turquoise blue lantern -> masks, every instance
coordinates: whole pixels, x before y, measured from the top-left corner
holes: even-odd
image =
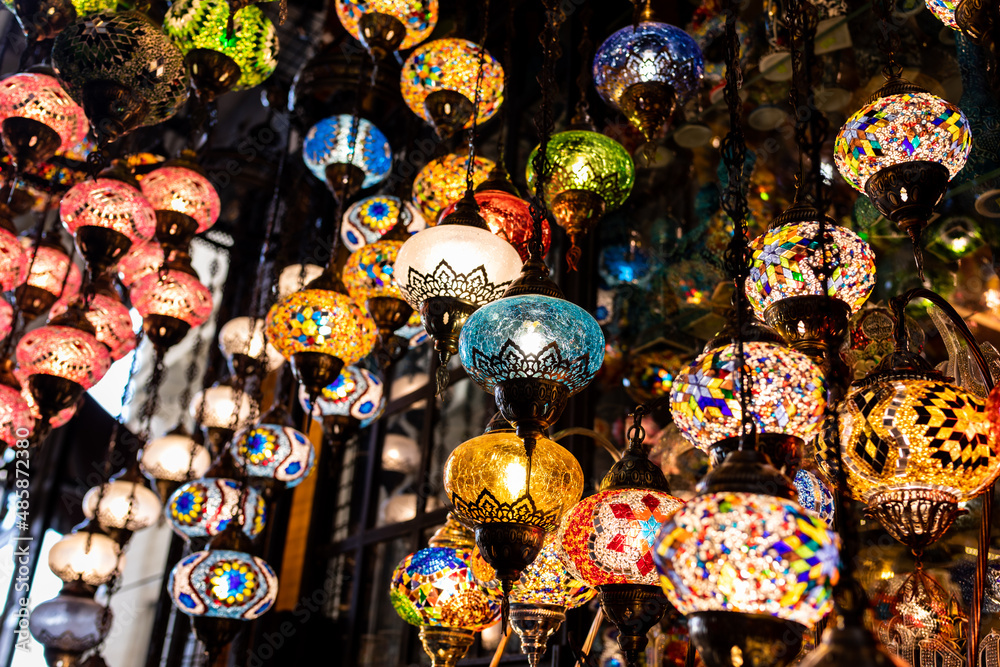
[[[349,197],[362,188],[372,187],[386,178],[392,166],[392,149],[384,134],[368,120],[359,118],[354,131],[354,116],[342,114],[324,119],[308,130],[304,140],[302,153],[305,164],[316,177],[326,182],[336,197]]]

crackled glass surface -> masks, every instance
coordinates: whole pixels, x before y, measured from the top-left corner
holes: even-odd
[[[116,480],[103,485],[103,494],[100,486],[92,487],[83,498],[83,511],[87,518],[96,518],[101,526],[107,529],[122,529],[137,531],[150,526],[158,520],[162,505],[155,493],[143,484],[122,480]]]
[[[521,571],[519,579],[513,583],[510,594],[510,603],[515,604],[538,605],[554,605],[568,610],[576,608],[590,601],[597,594],[595,590],[573,575],[560,560],[553,533],[550,538],[531,564]],[[495,578],[495,571],[483,558],[477,546],[473,549],[472,562],[473,571],[477,578],[492,590],[501,590],[501,582]]]
[[[310,128],[304,138],[302,153],[307,168],[322,182],[326,182],[325,168],[334,164],[351,164],[359,168],[364,173],[363,188],[371,187],[385,179],[392,167],[392,149],[385,135],[372,122],[359,117],[356,132],[353,126],[354,116],[343,114],[324,119]],[[353,144],[353,156],[350,150]]]
[[[236,354],[246,355],[253,359],[264,361],[267,372],[275,370],[283,364],[285,360],[275,348],[268,343],[264,333],[264,321],[260,319],[253,320],[253,327],[251,332],[251,317],[241,316],[232,319],[225,323],[219,330],[219,344],[224,356],[230,361]]]
[[[599,46],[594,56],[593,67],[594,85],[603,100],[616,109],[621,109],[620,99],[624,91],[633,84],[653,82],[667,84],[674,90],[679,107],[700,89],[704,72],[704,64],[701,50],[693,38],[681,29],[669,24],[643,20],[634,27],[630,25],[614,33]]]
[[[87,119],[82,108],[72,100],[56,78],[45,74],[21,72],[11,75],[0,81],[0,120],[12,117],[26,118],[40,122],[56,132],[60,136],[60,150],[68,150],[84,139],[89,128]]]
[[[119,278],[123,286],[128,288],[137,281],[148,274],[158,271],[163,264],[164,258],[162,247],[154,241],[144,243],[134,244],[118,263],[117,268]]]
[[[479,70],[480,46],[468,40],[455,38],[446,38],[430,42],[414,50],[403,64],[400,82],[400,87],[405,103],[416,114],[428,122],[432,120],[425,107],[425,99],[432,93],[439,91],[453,91],[462,95],[473,105],[476,99],[475,86]],[[478,123],[482,123],[493,117],[503,103],[504,81],[504,71],[500,64],[487,50],[483,59],[483,74],[478,113]],[[462,129],[471,128],[472,120],[471,115]]]
[[[38,249],[36,258],[32,262],[32,256],[36,254],[31,237],[23,236],[18,239],[25,254],[25,269],[31,267],[26,279],[27,284],[58,296],[63,301],[71,301],[79,292],[82,281],[81,271],[62,249],[43,245]]]
[[[173,604],[186,615],[247,621],[258,618],[270,609],[276,599],[278,591],[277,575],[266,561],[250,554],[234,550],[214,549],[194,553],[184,558],[171,570],[168,586]]]
[[[182,482],[202,477],[211,465],[211,457],[207,449],[188,435],[176,434],[168,434],[150,441],[143,447],[140,462],[140,469],[152,479]]]
[[[396,18],[403,24],[405,34],[398,50],[406,50],[424,41],[433,32],[438,20],[438,0],[336,0],[336,11],[342,25],[354,38],[365,43],[360,31],[359,22],[365,14],[377,12]]]
[[[163,30],[184,55],[195,49],[205,49],[221,53],[229,57],[238,65],[241,75],[232,90],[242,90],[256,86],[268,78],[276,69],[278,62],[279,41],[274,26],[269,18],[254,4],[242,7],[234,14],[232,37],[227,34],[231,8],[226,0],[176,0],[167,11],[163,21]]]
[[[19,439],[23,439],[33,431],[34,421],[30,407],[23,397],[20,389],[0,383],[0,443],[4,444],[9,447],[13,447]]]
[[[341,238],[348,250],[354,252],[366,245],[378,241],[396,225],[397,220],[412,234],[424,229],[427,223],[418,209],[411,203],[390,195],[374,195],[360,200],[351,205],[344,215],[341,228]]]
[[[323,267],[313,264],[294,264],[284,267],[279,275],[277,300],[281,300],[302,289],[311,282],[322,274],[324,270]]]
[[[287,488],[295,487],[311,473],[315,463],[315,453],[313,445],[303,433],[293,428],[277,424],[260,423],[237,436],[232,445],[232,453],[236,461],[250,478],[273,479],[284,483]]]
[[[515,247],[522,261],[528,261],[528,244],[533,234],[534,225],[528,202],[518,197],[499,190],[489,190],[476,193],[474,197],[480,209],[480,213],[488,224],[490,231]],[[542,232],[543,256],[548,253],[551,240],[551,232],[548,220],[544,219],[541,226]],[[448,205],[440,214],[440,220],[446,218],[456,208],[457,200]]]
[[[798,503],[807,511],[821,518],[828,526],[833,527],[835,501],[833,493],[824,481],[816,474],[805,469],[800,469],[795,474],[793,481],[797,494]]]
[[[377,297],[388,297],[404,300],[395,276],[395,264],[399,250],[403,245],[402,241],[382,239],[365,246],[350,254],[344,266],[342,278],[352,298],[362,303],[368,298]]]
[[[598,492],[583,499],[570,510],[558,529],[554,542],[560,559],[572,575],[593,587],[611,584],[658,585],[659,580],[653,560],[656,532],[682,504],[681,500],[662,492],[649,489],[617,489]]]
[[[221,204],[217,191],[208,178],[195,170],[180,166],[163,166],[147,174],[141,182],[142,191],[154,209],[173,211],[191,216],[198,224],[197,233],[201,233],[214,225],[219,217]]]
[[[839,131],[834,143],[834,159],[839,172],[854,188],[863,193],[868,179],[885,167],[908,162],[926,161],[939,163],[946,167],[951,178],[955,177],[967,161],[972,145],[971,126],[965,114],[955,105],[930,93],[922,92],[891,95],[878,99],[854,113]]]
[[[867,501],[875,492],[902,489],[934,489],[954,495],[957,502],[963,502],[979,494],[996,479],[1000,471],[1000,442],[990,435],[990,411],[982,399],[952,383],[934,379],[901,379],[869,383],[852,389],[839,406],[839,419],[842,462],[846,469],[849,490],[856,499]],[[995,412],[996,398],[990,397]]]
[[[213,303],[211,291],[194,276],[177,270],[170,269],[165,271],[146,274],[131,285],[129,293],[133,305],[143,318],[153,314],[176,318],[196,327],[206,322],[212,313]]]
[[[530,463],[531,478],[527,477],[529,464],[522,439],[513,433],[488,433],[462,443],[449,456],[444,466],[443,483],[446,492],[453,505],[456,517],[468,524],[515,523],[541,527],[548,531],[554,529],[565,512],[580,499],[583,488],[583,473],[579,463],[565,448],[546,438],[538,438]]]
[[[97,340],[107,346],[112,360],[117,361],[136,348],[137,342],[128,308],[117,297],[98,292],[92,296],[85,312],[86,319],[95,328]],[[53,306],[50,312],[50,318],[54,318],[67,310],[67,305],[62,300]]]
[[[392,605],[401,618],[411,625],[465,629],[479,631],[497,623],[500,613],[500,601],[498,595],[478,582],[471,569],[471,550],[466,548],[428,547],[409,555],[400,562],[393,574],[389,591]]]
[[[572,190],[593,192],[601,197],[608,212],[617,208],[628,198],[634,183],[635,171],[631,156],[620,143],[600,133],[583,130],[571,130],[553,134],[547,149],[551,175],[543,187],[546,203],[550,206],[557,195]],[[533,192],[535,187],[534,161],[537,147],[529,155],[526,171],[526,177],[529,189]]]
[[[265,333],[270,343],[287,359],[299,352],[315,352],[328,354],[341,360],[346,364],[355,364],[374,349],[376,328],[373,319],[348,296],[331,290],[302,289],[272,306],[266,318]]]
[[[411,190],[413,203],[419,208],[425,220],[434,225],[439,219],[441,211],[450,204],[460,199],[466,191],[466,176],[468,156],[453,153],[429,161],[415,176]],[[487,179],[495,164],[492,160],[476,155],[473,164],[473,188],[477,187]]]
[[[394,273],[403,297],[417,311],[428,298],[442,296],[457,298],[477,307],[499,299],[509,285],[520,273],[522,262],[513,246],[488,231],[462,225],[445,225],[425,229],[407,240],[397,254]]]
[[[29,258],[24,246],[15,234],[0,228],[0,290],[9,291],[24,283],[27,277],[28,265]]]
[[[148,112],[138,120],[141,126],[155,125],[172,116],[188,97],[189,79],[182,54],[152,20],[137,11],[124,11],[119,13],[102,12],[74,21],[57,35],[52,47],[51,60],[69,94],[78,104],[82,104],[82,93],[86,84],[101,81],[112,81],[140,96],[148,105]],[[90,121],[95,124],[101,120],[95,118]]]
[[[58,325],[46,325],[25,333],[19,341],[16,350],[16,357],[19,368],[28,376],[36,374],[51,375],[75,382],[88,390],[104,377],[111,365],[111,359],[108,349],[92,334],[73,327]]]
[[[203,426],[210,428],[220,428],[238,430],[248,426],[251,416],[259,413],[259,408],[256,401],[246,392],[239,391],[228,385],[222,384],[210,387],[196,393],[191,403],[188,407],[189,415]],[[237,416],[237,402],[239,407]]]
[[[788,434],[806,440],[820,429],[826,402],[826,381],[820,368],[805,355],[786,346],[763,342],[746,342],[744,346],[752,395],[750,403],[753,419],[759,433]],[[671,413],[675,424],[694,445],[707,452],[715,442],[740,435],[741,412],[738,359],[736,347],[732,344],[704,353],[676,376],[671,389]]]
[[[940,20],[948,27],[954,30],[960,30],[956,21],[955,14],[958,3],[958,0],[925,0],[926,7]]]
[[[104,533],[81,531],[66,535],[53,545],[48,556],[48,568],[64,582],[80,581],[91,586],[98,586],[110,580],[112,576],[121,571],[124,561],[119,545]]]
[[[167,502],[164,512],[175,532],[186,540],[211,537],[223,531],[235,517],[242,496],[243,500],[243,531],[252,538],[262,532],[267,518],[265,502],[257,490],[250,486],[241,492],[241,485],[235,480],[222,478],[204,477],[187,482],[174,491]]]
[[[312,411],[313,416],[318,419],[329,416],[349,416],[358,420],[362,428],[367,426],[381,415],[385,405],[385,387],[381,376],[376,372],[354,365],[345,365],[337,379],[322,390]],[[311,407],[308,392],[304,387],[300,387],[299,397],[303,410],[308,413]]]
[[[790,297],[823,294],[823,259],[820,252],[819,222],[788,223],[768,231],[751,242],[753,258],[746,290],[747,297],[757,316],[762,319],[764,310],[773,303]],[[826,290],[826,295],[844,301],[853,313],[858,311],[871,294],[875,284],[875,258],[871,247],[854,232],[843,227],[827,224],[825,228],[827,264],[831,272]]]
[[[557,382],[567,388],[571,395],[583,390],[591,381],[603,363],[605,339],[598,323],[588,312],[564,299],[538,295],[524,295],[504,298],[482,307],[470,316],[463,327],[459,339],[459,353],[462,364],[473,380],[490,393],[498,382],[515,378],[537,378]]]
[[[723,611],[774,616],[812,627],[832,610],[832,588],[839,578],[839,537],[818,517],[806,512],[794,501],[758,494],[726,492],[696,496],[686,504],[660,529],[656,544],[655,561],[660,573],[660,584],[673,605],[684,615],[704,611]]]
[[[111,229],[125,236],[132,242],[150,241],[154,236],[156,229],[155,213],[150,203],[140,191],[128,184],[116,179],[105,178],[84,181],[74,186],[62,197],[59,208],[61,222],[71,234],[75,234],[79,228],[89,226]]]

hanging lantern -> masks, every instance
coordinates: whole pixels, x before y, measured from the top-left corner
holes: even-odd
[[[276,69],[279,43],[274,26],[257,5],[250,4],[233,12],[227,0],[179,0],[172,4],[164,17],[163,30],[183,55],[196,90],[203,100],[208,101],[230,90],[242,90],[255,87],[268,78]]]
[[[45,74],[24,72],[12,75],[0,81],[0,116],[4,149],[12,158],[17,171],[24,172],[51,158],[59,149],[68,150],[81,141],[87,133],[88,125],[83,111],[69,96],[54,77]]]
[[[313,472],[316,456],[313,445],[306,435],[294,427],[290,416],[281,406],[275,405],[261,417],[256,425],[240,434],[233,441],[232,454],[239,467],[247,477],[249,482],[261,490],[266,501],[270,501],[279,490],[294,488]]]
[[[32,610],[29,620],[29,629],[33,637],[44,646],[44,658],[49,665],[70,666],[78,664],[83,654],[103,642],[111,629],[113,618],[111,609],[94,601],[94,591],[79,581],[64,585],[57,597],[39,604]]]
[[[199,281],[193,270],[189,272],[178,268],[167,268],[161,273],[150,273],[134,283],[129,292],[132,303],[143,319],[143,327],[147,336],[154,345],[166,349],[181,341],[192,327],[197,327],[207,321],[212,312],[213,304],[211,291]],[[169,260],[163,267],[169,267]]]
[[[202,477],[183,483],[170,496],[165,506],[165,513],[175,533],[191,544],[193,550],[202,549],[211,538],[223,532],[238,514],[242,502],[242,527],[247,536],[254,538],[263,531],[267,518],[266,504],[262,495],[252,487],[242,489],[241,484],[234,479],[237,473],[230,460],[222,465],[217,463]]]
[[[249,426],[251,417],[259,412],[258,404],[249,394],[233,387],[231,381],[218,383],[195,394],[189,408],[189,415],[206,430],[207,439],[212,451],[222,452],[237,431]]]
[[[9,359],[3,361],[0,367],[0,445],[2,449],[15,447],[18,441],[27,438],[34,430],[34,419],[30,406],[23,396],[21,385],[19,381],[12,372],[12,363]]]
[[[668,24],[644,20],[633,26],[628,26],[612,34],[596,51],[593,64],[594,85],[606,103],[626,116],[634,127],[642,133],[648,143],[653,141],[654,135],[670,118],[677,107],[682,106],[700,90],[704,71],[703,57],[697,43],[684,30]]]
[[[166,501],[183,482],[202,477],[211,465],[211,457],[207,449],[192,437],[181,424],[174,429],[161,437],[152,440],[143,447],[139,462],[140,468],[144,475],[154,483],[161,500]]]
[[[687,617],[691,639],[709,667],[729,666],[733,655],[761,655],[763,664],[780,666],[789,664],[798,653],[802,632],[818,622],[832,609],[832,588],[839,578],[839,539],[821,519],[804,511],[795,501],[792,484],[753,450],[741,450],[730,455],[723,464],[710,473],[699,487],[699,494],[677,511],[657,534],[654,557],[663,590],[674,606]]]
[[[750,242],[753,258],[746,287],[746,295],[756,315],[778,331],[793,348],[817,360],[824,359],[827,350],[838,350],[846,334],[850,316],[859,310],[871,293],[875,283],[875,261],[870,246],[852,231],[837,225],[831,217],[823,216],[824,239],[819,238],[821,216],[815,208],[797,202],[774,220],[769,231]],[[824,289],[823,262],[820,248],[825,248],[829,280]]]
[[[107,535],[94,521],[89,520],[54,544],[48,554],[48,565],[51,571],[65,583],[78,582],[95,587],[107,583],[120,574],[124,566],[124,556],[118,543]]]
[[[580,254],[575,239],[591,230],[604,214],[618,208],[629,197],[634,181],[635,171],[631,156],[617,141],[599,133],[585,130],[570,130],[553,135],[548,143],[547,154],[547,173],[543,185],[544,198],[556,221],[570,237],[572,248],[566,257],[573,271]],[[537,148],[529,155],[526,176],[529,188],[534,192],[536,176],[534,164]]]
[[[10,291],[23,284],[27,278],[28,260],[25,250],[17,236],[17,231],[13,223],[13,212],[4,204],[0,209],[0,291]]]
[[[353,37],[362,43],[376,61],[382,60],[393,51],[410,49],[428,38],[438,23],[438,0],[336,0],[336,11],[342,25]]]
[[[484,190],[480,189],[474,196],[480,212],[491,232],[510,243],[517,250],[523,262],[528,260],[528,245],[533,232],[533,222],[529,203],[514,194],[499,190]],[[542,236],[543,256],[547,254],[551,243],[551,232],[549,223],[546,218],[542,223]],[[442,220],[453,213],[459,201],[454,201],[441,211],[440,216]]]
[[[29,321],[48,311],[58,299],[68,302],[78,294],[82,281],[81,273],[63,247],[57,230],[51,230],[43,236],[36,253],[32,239],[26,236],[20,237],[20,244],[25,253],[25,267],[30,266],[30,270],[23,285],[16,290],[15,295],[19,308]]]
[[[13,329],[13,319],[14,317],[13,308],[9,302],[4,298],[0,298],[0,340],[4,340],[9,336]]]
[[[165,226],[178,225],[184,229],[173,232],[178,242],[185,240],[191,235],[201,233],[212,227],[218,219],[221,209],[220,198],[215,188],[198,164],[193,161],[193,154],[186,153],[179,159],[170,161],[146,175],[141,182],[142,192],[156,211],[157,223],[157,240],[161,243],[165,242],[164,236]],[[184,216],[194,221],[194,231],[189,229],[191,224]],[[165,216],[169,221],[160,222]]]
[[[475,109],[476,85],[479,68],[481,46],[464,39],[446,38],[430,42],[414,50],[403,65],[400,86],[404,101],[411,110],[433,126],[443,140],[459,131],[470,127]],[[477,122],[483,123],[493,117],[502,105],[505,79],[502,67],[489,53],[485,51],[482,68],[482,84],[480,89]]]
[[[73,301],[74,305],[82,310],[86,319],[94,329],[96,338],[108,348],[112,361],[117,361],[135,349],[137,342],[129,309],[122,303],[120,297],[109,283],[91,285],[92,294],[88,297],[78,297]],[[54,319],[68,310],[69,305],[61,301],[55,304],[50,312],[50,318]]]
[[[343,218],[341,228],[341,239],[348,251],[355,252],[366,245],[376,242],[388,233],[398,222],[412,235],[425,228],[427,224],[419,210],[410,202],[389,195],[375,195],[358,200],[348,208]]]
[[[356,129],[354,116],[342,114],[324,119],[309,129],[303,141],[302,155],[307,168],[320,180],[326,182],[335,198],[345,200],[350,198],[361,189],[372,187],[385,179],[392,167],[392,149],[383,132],[367,119],[358,118]]]
[[[868,195],[880,212],[909,234],[916,248],[921,232],[944,193],[949,180],[955,177],[965,164],[970,152],[972,140],[969,121],[958,107],[903,79],[893,78],[874,94],[867,105],[852,115],[841,129],[834,144],[834,158],[840,173],[855,189]]]
[[[443,486],[453,505],[455,518],[475,528],[475,540],[482,556],[496,572],[496,577],[501,581],[505,598],[509,596],[511,588],[542,548],[546,533],[555,529],[564,513],[579,500],[583,487],[583,471],[574,456],[555,442],[539,436],[530,450],[504,419],[497,414],[484,434],[459,445],[449,456],[444,466]]]
[[[120,545],[124,545],[135,531],[141,530],[152,525],[158,520],[163,505],[154,493],[146,486],[137,465],[132,465],[110,479],[108,483],[90,488],[83,498],[83,512],[88,519],[96,519],[102,528]]]
[[[386,400],[384,393],[385,387],[381,376],[377,373],[355,365],[348,365],[343,368],[335,381],[322,389],[319,395],[312,401],[304,387],[300,387],[300,404],[305,412],[322,421],[324,431],[327,436],[342,442],[358,428],[365,428],[381,416]]]
[[[509,284],[517,277],[521,262],[516,250],[507,242],[489,232],[484,220],[476,212],[474,199],[467,193],[460,207],[438,226],[423,230],[406,241],[400,249],[394,267],[395,278],[405,299],[419,313],[425,329],[434,339],[434,349],[439,353],[440,367],[445,373],[448,359],[459,350],[459,334],[467,319],[477,309],[501,297]]]
[[[264,376],[280,367],[285,362],[284,357],[268,343],[264,333],[264,320],[254,318],[251,332],[251,318],[242,315],[229,321],[219,329],[219,346],[234,376],[243,377]]]
[[[830,527],[834,527],[835,498],[829,487],[817,474],[805,469],[800,469],[795,474],[793,481],[797,494],[797,501],[804,509],[823,520]]]
[[[172,116],[188,97],[188,76],[181,53],[149,18],[135,10],[114,13],[98,13],[72,23],[57,36],[52,48],[52,62],[69,95],[82,106],[100,145],[106,144],[139,127],[155,125]]]
[[[47,420],[60,411],[75,404],[83,392],[95,385],[107,372],[111,364],[109,349],[96,338],[94,327],[87,321],[83,312],[77,306],[71,306],[65,313],[50,320],[48,324],[28,332],[19,341],[16,350],[16,357],[19,369],[25,374],[27,387]]]
[[[408,623],[420,627],[420,639],[433,667],[455,667],[473,642],[475,633],[493,625],[499,618],[500,607],[495,594],[477,581],[471,569],[472,536],[450,515],[448,521],[431,537],[428,547],[409,555],[401,561],[394,571],[390,587],[390,597],[392,605],[401,618]]]
[[[281,271],[278,281],[277,300],[283,300],[293,293],[302,289],[311,282],[322,275],[324,271],[323,267],[312,264],[294,264],[286,267]]]
[[[959,26],[956,20],[956,9],[959,4],[962,4],[961,0],[925,0],[925,5],[944,25],[953,30],[960,30]]]
[[[157,272],[164,262],[164,253],[161,245],[155,241],[144,243],[134,244],[118,263],[117,268],[119,278],[123,286],[127,288],[146,275]]]
[[[622,382],[628,395],[638,403],[650,403],[670,393],[674,380],[685,365],[686,355],[673,346],[659,339],[635,349],[627,358]]]
[[[602,480],[599,491],[576,504],[567,514],[556,535],[555,544],[560,560],[574,576],[599,591],[603,611],[619,630],[618,644],[625,655],[628,667],[636,667],[639,655],[647,644],[647,632],[658,622],[670,606],[659,586],[652,556],[656,532],[683,503],[670,494],[667,482],[660,468],[649,460],[642,442],[644,433],[638,423],[642,420],[637,411],[636,423],[629,435],[629,445],[622,457]]]
[[[467,155],[452,153],[430,161],[420,170],[414,178],[412,186],[412,200],[419,208],[424,218],[432,224],[438,221],[444,208],[462,198],[466,190]],[[486,181],[489,175],[496,165],[492,160],[476,155],[473,159],[473,189]]]

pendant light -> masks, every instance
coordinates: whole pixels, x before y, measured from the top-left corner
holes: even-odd
[[[191,436],[183,425],[179,425],[164,435],[149,442],[143,447],[139,462],[141,471],[155,484],[159,498],[165,503],[179,486],[185,482],[205,475],[211,464],[211,455],[205,447]]]
[[[87,119],[82,109],[68,95],[55,77],[39,72],[24,72],[12,75],[0,81],[0,119],[4,149],[13,159],[16,171],[22,173],[53,157],[57,151],[70,149],[84,139],[88,128]]]
[[[516,194],[489,187],[496,186],[496,181],[486,181],[477,187],[474,197],[480,213],[492,233],[507,241],[515,248],[523,262],[528,260],[529,252],[529,244],[534,228],[534,224],[529,203]],[[542,223],[542,256],[547,255],[551,241],[551,232],[549,223],[546,218]],[[447,206],[441,213],[442,220],[452,213],[458,205],[458,200]]]
[[[50,665],[62,667],[73,667],[78,664],[84,654],[101,643],[111,630],[113,616],[110,608],[94,601],[94,591],[80,581],[64,584],[57,597],[39,604],[32,610],[29,620],[29,629],[33,637],[43,645],[45,661]]]
[[[306,435],[294,427],[290,415],[281,405],[275,403],[259,420],[257,424],[237,436],[232,442],[232,456],[250,484],[260,490],[266,502],[271,502],[281,490],[295,488],[310,475],[315,465],[316,455],[313,445]]]
[[[164,255],[163,250],[159,243],[154,240],[149,242],[134,244],[130,249],[119,261],[116,268],[119,279],[123,287],[128,288],[141,278],[150,273],[157,272],[164,262]]]
[[[25,267],[31,267],[24,282],[15,292],[15,298],[19,308],[27,320],[31,320],[48,311],[59,298],[67,302],[77,295],[82,283],[81,272],[63,246],[58,230],[53,228],[46,232],[35,248],[34,239],[24,236],[20,237],[20,244],[26,255]]]
[[[34,430],[35,426],[31,408],[24,396],[21,384],[13,372],[13,361],[5,358],[0,364],[0,444],[5,448],[14,448],[19,440],[23,440],[26,434],[30,435]]]
[[[381,416],[386,402],[384,381],[379,373],[358,365],[348,365],[343,368],[335,381],[323,388],[318,396],[311,398],[304,388],[300,388],[300,403],[304,411],[322,422],[325,436],[334,444],[343,443],[360,428],[365,428]]]
[[[102,528],[120,545],[124,545],[134,532],[149,527],[157,521],[163,506],[156,494],[145,485],[145,481],[139,472],[137,463],[133,463],[104,484],[93,487],[83,497],[83,514],[89,519],[96,519]]]
[[[259,414],[259,407],[255,399],[247,393],[234,387],[235,378],[231,378],[197,392],[188,408],[190,417],[204,429],[210,449],[215,452],[221,452],[231,440],[235,432],[249,426],[253,415]]]
[[[303,160],[312,174],[327,184],[332,194],[342,205],[361,189],[372,187],[385,179],[391,170],[392,162],[392,149],[383,132],[367,119],[354,117],[348,114],[341,114],[324,119],[309,129],[303,141]]]
[[[96,587],[106,583],[120,574],[124,566],[124,557],[121,546],[106,534],[96,522],[91,519],[77,527],[69,534],[64,536],[52,546],[48,556],[48,565],[51,571],[65,583],[80,582],[88,586]]]
[[[90,283],[86,289],[87,293],[76,298],[72,303],[83,311],[84,316],[94,329],[96,338],[108,348],[112,361],[117,361],[135,349],[137,342],[129,309],[122,303],[121,298],[110,283],[108,276],[104,275],[99,282]],[[66,312],[70,305],[60,301],[55,304],[50,312],[50,318],[54,319]]]
[[[397,220],[411,235],[427,227],[427,222],[414,204],[394,196],[380,194],[362,198],[348,207],[341,223],[341,239],[347,249],[353,253],[368,244],[374,243],[386,235],[397,225]]]
[[[424,219],[432,226],[442,219],[443,210],[453,203],[457,203],[468,189],[466,179],[470,159],[472,163],[473,189],[485,182],[496,165],[493,161],[477,154],[472,155],[457,153],[450,154],[433,159],[423,166],[414,178],[412,186],[412,201],[419,209]]]
[[[17,236],[17,231],[13,221],[14,214],[8,206],[0,204],[0,290],[11,291],[24,283],[28,274],[28,260],[25,250]]]
[[[218,193],[202,168],[196,163],[192,152],[184,151],[179,158],[170,160],[147,174],[141,182],[142,192],[156,212],[158,229],[177,224],[186,233],[193,226],[194,234],[199,234],[209,229],[217,222],[221,209],[221,203]],[[157,241],[163,242],[158,232]]]
[[[438,20],[438,0],[337,0],[335,7],[337,15],[345,29],[367,49],[375,61],[381,61],[392,52],[409,49],[426,40],[434,30]]]

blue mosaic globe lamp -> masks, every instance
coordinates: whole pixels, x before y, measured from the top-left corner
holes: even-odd
[[[250,484],[261,492],[266,502],[272,501],[280,490],[296,487],[314,470],[316,456],[313,445],[306,435],[295,428],[290,416],[284,408],[275,403],[260,419],[257,424],[238,435],[231,445],[233,458],[246,475]]]
[[[319,395],[313,401],[304,388],[300,388],[299,396],[300,404],[305,412],[322,421],[325,436],[331,441],[336,443],[343,442],[360,428],[365,428],[381,416],[386,402],[384,382],[380,374],[358,365],[348,365],[343,368],[335,381],[323,388]]]
[[[354,116],[343,114],[324,119],[309,129],[304,139],[302,152],[304,161],[309,170],[320,180],[326,182],[334,196],[342,201],[348,199],[361,189],[372,187],[386,178],[392,166],[392,149],[383,132],[366,119],[358,118],[356,126]]]

